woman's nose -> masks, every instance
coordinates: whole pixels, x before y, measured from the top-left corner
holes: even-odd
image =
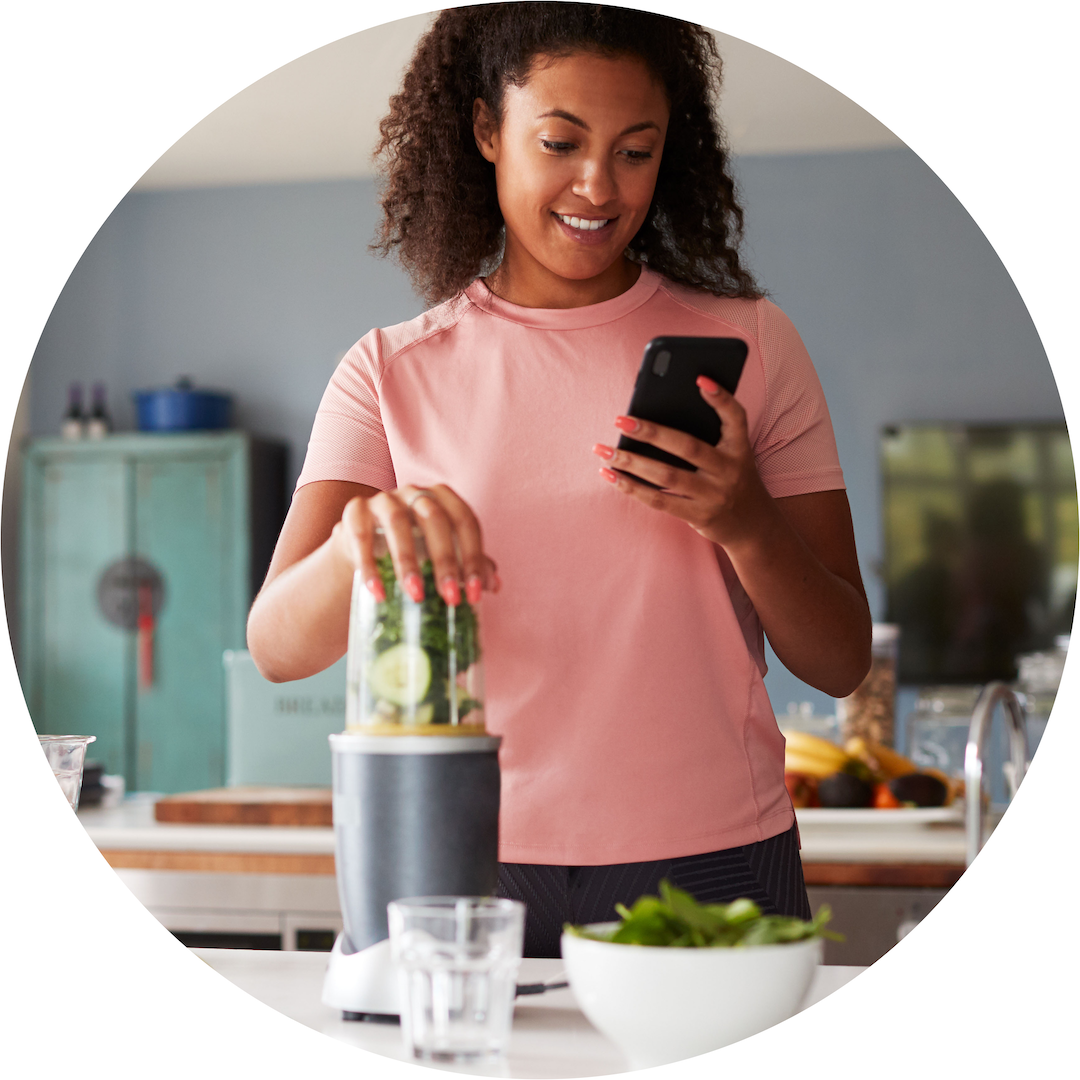
[[[573,188],[574,194],[588,200],[593,206],[600,206],[611,201],[616,195],[616,185],[611,163],[605,160],[588,159],[582,162],[582,168]]]

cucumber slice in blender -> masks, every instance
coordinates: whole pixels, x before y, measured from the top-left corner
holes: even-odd
[[[381,721],[395,723],[400,721],[401,712],[398,706],[389,701],[384,698],[379,698],[375,703],[373,712]]]
[[[376,657],[369,670],[369,681],[373,695],[406,708],[421,702],[429,689],[431,680],[431,664],[426,652],[417,646],[402,643],[391,647]]]

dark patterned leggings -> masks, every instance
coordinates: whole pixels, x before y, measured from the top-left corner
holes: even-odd
[[[629,906],[642,894],[657,894],[660,881],[665,878],[703,903],[728,903],[743,896],[754,900],[766,914],[781,914],[810,919],[811,913],[803,876],[795,825],[789,831],[757,843],[700,855],[650,862],[594,866],[564,866],[504,863],[500,865],[497,895],[526,903],[525,957],[560,957],[560,936],[565,921],[578,925],[618,919],[614,906],[617,901]]]

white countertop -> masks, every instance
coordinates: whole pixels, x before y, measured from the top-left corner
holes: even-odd
[[[322,827],[199,825],[160,823],[153,819],[153,795],[134,795],[114,809],[86,808],[79,811],[78,817],[99,849],[333,855],[334,849],[333,829]],[[797,811],[802,847],[803,862],[871,862],[964,864],[965,836],[961,822],[925,822],[899,816],[909,813],[903,810],[861,811]]]
[[[836,862],[841,863],[932,863],[964,865],[966,853],[966,838],[961,805],[936,811],[904,810],[797,810],[796,814],[801,842],[801,855],[804,863]]]
[[[327,960],[326,953],[201,949],[191,950],[240,989],[287,1016],[323,1034],[386,1057],[411,1061],[403,1045],[400,1026],[342,1020],[340,1012],[321,1003],[322,982]],[[618,1049],[589,1023],[579,1009],[569,989],[520,998],[516,1004],[510,1045],[506,1061],[487,1065],[427,1065],[447,1071],[479,1075],[528,1078],[562,1078],[606,1075],[627,1071],[628,1066]],[[818,968],[802,1009],[820,1000],[866,969],[858,967],[823,966]],[[524,983],[550,981],[564,970],[561,959],[524,959],[518,981]]]

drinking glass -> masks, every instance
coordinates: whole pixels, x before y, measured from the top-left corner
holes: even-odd
[[[96,736],[46,735],[39,735],[39,741],[55,776],[72,809],[77,811],[81,789],[86,748],[89,743],[96,741]]]
[[[395,900],[387,905],[392,957],[398,969],[402,1030],[407,1050],[416,1058],[444,1062],[457,1062],[496,1058],[504,1054],[508,1045],[516,991],[516,978],[523,952],[524,906],[520,901],[478,897],[424,897]]]

